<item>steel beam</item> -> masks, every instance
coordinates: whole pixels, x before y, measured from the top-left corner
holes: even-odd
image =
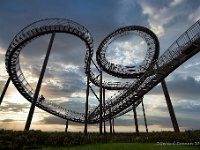
[[[86,95],[85,110],[85,123],[84,130],[84,134],[87,135],[87,131],[88,117],[88,108],[89,94],[90,84],[89,86],[90,82],[90,68],[91,60],[91,56],[89,56],[89,60],[87,62],[87,67],[86,65],[87,69],[86,67],[87,73],[87,82]]]
[[[136,106],[134,102],[133,104],[133,110],[135,123],[136,135],[139,136],[139,132],[138,123],[137,117]]]
[[[99,92],[100,96],[99,94],[100,105],[99,103],[100,107],[100,116],[99,127],[99,131],[101,135],[102,133],[102,125],[103,119],[102,112],[103,114],[102,107],[103,107],[102,102],[102,72],[100,69],[100,91]]]
[[[68,124],[69,122],[67,118],[66,122],[66,126],[65,130],[66,134],[68,130]]]
[[[104,124],[104,133],[106,133],[106,127],[105,114],[105,89],[103,87],[103,102],[104,110],[103,108],[104,120],[103,118]]]
[[[142,100],[142,106],[144,119],[146,130],[147,134],[148,132],[148,128],[147,123],[145,110],[143,101],[143,97]]]
[[[5,94],[9,85],[11,79],[10,76],[7,80],[7,81],[2,92],[0,99],[0,106],[2,102]]]
[[[29,130],[31,122],[32,122],[32,119],[35,107],[37,101],[41,86],[44,75],[48,61],[51,50],[55,36],[55,33],[52,33],[52,34],[49,44],[46,55],[42,68],[40,75],[35,91],[32,102],[31,106],[27,119],[25,127],[24,131],[25,130]]]
[[[112,133],[114,134],[115,133],[114,124],[114,117],[112,120]]]
[[[110,134],[112,134],[112,124],[111,111],[111,107],[109,110],[110,115],[109,119],[110,129]]]
[[[171,101],[167,87],[165,80],[162,80],[161,83],[162,87],[166,100],[167,105],[171,119],[173,126],[175,132],[180,132],[180,131],[176,118],[172,103],[171,102]]]

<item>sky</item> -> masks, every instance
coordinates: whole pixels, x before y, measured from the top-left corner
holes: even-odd
[[[79,23],[89,30],[93,38],[94,44],[94,54],[93,59],[96,63],[95,57],[95,53],[100,43],[107,35],[121,27],[133,25],[137,25],[146,27],[153,31],[158,37],[160,44],[160,55],[183,33],[198,20],[200,19],[200,1],[196,0],[41,0],[0,0],[0,63],[0,91],[1,93],[8,77],[5,67],[5,54],[9,45],[16,34],[26,26],[36,21],[47,18],[65,18]],[[86,77],[84,73],[84,60],[86,49],[84,43],[77,37],[67,34],[56,34],[40,93],[47,98],[62,106],[78,112],[84,112],[86,85]],[[200,60],[199,62],[200,53],[196,55],[183,64],[166,78],[166,81],[179,126],[181,131],[199,129],[200,120],[199,116],[200,112]],[[11,82],[0,107],[0,129],[19,130],[23,130],[25,126],[26,121],[31,104],[25,98],[21,96]],[[157,86],[144,96],[144,102],[148,127],[149,131],[173,131],[172,125],[163,92],[160,83]],[[111,43],[106,53],[107,59],[112,62],[124,65],[134,65],[140,63],[144,59],[146,51],[145,41],[139,37],[131,36],[129,37],[124,37]],[[26,46],[20,54],[20,66],[27,80],[33,88],[35,88],[48,44],[51,35],[45,35],[35,40]],[[30,129],[46,131],[65,131],[65,120],[52,115],[36,107]],[[115,120],[115,132],[135,132],[134,120],[132,110],[130,112],[116,119]],[[141,132],[145,131],[143,114],[141,104],[137,109],[139,128]],[[69,126],[68,131],[77,132],[83,132],[84,128],[84,124],[69,122]],[[99,102],[91,92],[89,100],[89,109],[94,108]],[[103,71],[103,81],[115,81],[122,80],[107,74]],[[88,126],[88,131],[98,131],[98,124]],[[106,90],[106,99],[118,92]],[[91,84],[98,96],[99,89]],[[131,82],[131,79],[125,79],[124,82]],[[109,130],[108,122],[107,124],[107,130]]]

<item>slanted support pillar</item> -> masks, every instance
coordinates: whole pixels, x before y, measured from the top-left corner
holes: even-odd
[[[11,78],[9,77],[2,92],[0,99],[0,106],[2,102],[5,94],[9,85]]]
[[[112,133],[112,119],[110,114],[109,120],[110,128],[110,136]],[[109,112],[111,114],[111,109],[110,107]]]
[[[100,106],[100,116],[99,127],[99,131],[101,135],[102,133],[102,126],[103,118],[102,113],[103,115],[102,106],[103,106],[102,103],[102,72],[100,69],[100,91],[99,92],[100,96],[99,94]]]
[[[166,84],[165,80],[162,80],[161,83],[163,90],[166,100],[167,105],[171,119],[173,126],[175,132],[180,132],[178,124],[176,118],[172,103],[171,102],[171,101],[168,90]]]
[[[112,120],[112,133],[114,134],[115,133],[114,124],[114,117]]]
[[[66,134],[68,130],[68,122],[69,122],[67,118],[66,122],[66,126],[65,130]]]
[[[133,106],[133,110],[135,123],[136,133],[137,136],[139,136],[139,132],[138,123],[137,117],[136,106],[134,102]]]
[[[90,81],[90,68],[91,60],[91,56],[89,56],[89,60],[87,62],[87,69],[86,67],[87,75],[87,82],[86,95],[85,110],[85,123],[84,130],[84,134],[87,135],[87,131],[88,117],[88,107],[89,95],[89,91],[90,85],[89,87]]]
[[[146,130],[147,134],[148,133],[148,129],[146,117],[144,105],[143,101],[143,97],[142,99],[142,107],[143,111],[144,119]]]
[[[85,123],[84,130],[84,134],[87,135],[87,128],[88,114],[88,106],[89,92],[89,72],[87,78],[87,83],[86,96],[85,109]]]
[[[46,56],[44,60],[44,61],[40,75],[35,91],[32,102],[31,106],[27,119],[25,127],[24,131],[25,130],[29,130],[31,122],[32,122],[32,119],[35,107],[37,101],[41,86],[44,75],[48,61],[51,50],[55,36],[55,33],[52,33],[52,34],[49,44],[47,51]]]
[[[106,133],[106,127],[105,114],[105,89],[103,87],[103,103],[104,109],[103,110],[104,114],[103,112],[104,116],[104,120],[103,118],[104,124],[104,133]]]

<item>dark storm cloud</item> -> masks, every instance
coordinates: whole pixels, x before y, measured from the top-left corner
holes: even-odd
[[[150,126],[156,125],[160,126],[160,130],[162,130],[162,128],[173,128],[172,122],[170,118],[170,116],[147,116],[147,125]],[[199,129],[199,119],[194,118],[176,117],[177,119],[178,125],[179,123],[179,128],[186,129],[191,129],[191,126],[193,130],[198,129]],[[115,126],[130,126],[134,127],[135,125],[134,118],[130,119],[124,119],[118,118],[113,122],[115,122]],[[142,118],[138,118],[138,122],[139,128],[141,125],[145,125],[144,123],[144,119]]]
[[[22,112],[25,110],[23,109],[29,108],[29,104],[21,104],[15,103],[5,102],[5,105],[4,106],[0,106],[2,112]]]
[[[196,18],[194,14],[189,18],[190,15],[194,13],[198,14],[197,10],[200,4],[200,1],[183,0],[175,5],[175,1],[164,1],[150,0],[139,1],[125,0],[123,1],[109,0],[100,1],[102,0],[62,0],[58,1],[52,0],[17,1],[1,0],[0,5],[0,47],[6,50],[14,36],[22,29],[29,24],[41,19],[48,18],[53,18],[57,17],[70,19],[79,23],[88,29],[92,34],[94,41],[94,52],[100,43],[108,34],[121,27],[131,25],[139,25],[147,27],[151,27],[149,20],[163,27],[164,33],[161,37],[159,37],[161,48],[161,53],[167,48],[188,28],[193,24]],[[41,92],[48,98],[59,98],[61,95],[70,96],[74,93],[79,92],[85,92],[85,75],[83,70],[85,53],[85,46],[83,41],[73,36],[60,34],[56,34],[55,41],[54,41],[51,54],[43,82],[45,83],[42,87]],[[170,77],[173,79],[167,82],[170,94],[178,101],[174,107],[178,114],[183,113],[183,114],[195,112],[198,112],[199,106],[198,97],[200,96],[198,90],[200,86],[198,79],[199,66],[194,64],[200,60],[198,58],[194,61],[191,61],[191,67],[187,68],[181,67],[183,68]],[[30,72],[29,76],[35,77],[39,77],[42,62],[48,46],[50,35],[38,38],[28,45],[22,50],[20,61],[21,66],[24,72]],[[76,98],[70,98],[70,101],[61,103],[62,106],[71,107],[73,110],[80,111],[84,110],[84,103],[80,103],[76,101]],[[150,125],[159,124],[168,127],[172,127],[168,117],[149,117]],[[10,103],[8,107],[11,111],[16,112],[21,111],[27,107],[20,104],[15,105]],[[45,118],[45,123],[56,124],[66,124],[62,119],[56,119],[54,117]],[[133,125],[133,120],[116,119],[117,124],[126,125]],[[163,93],[160,85],[155,88],[149,94],[156,95],[163,95]],[[155,11],[152,16],[144,13],[144,5]],[[180,99],[184,99],[195,103],[197,105],[193,105],[188,103],[180,104],[181,103]],[[62,65],[70,65],[75,66],[79,69],[67,68]],[[0,81],[0,90],[6,82]],[[156,107],[161,111],[164,111],[164,107]],[[7,108],[3,106],[3,111],[6,111]],[[2,64],[5,58],[1,57]],[[189,104],[190,108],[185,107]],[[191,76],[192,72],[195,76]],[[187,122],[186,118],[183,122]],[[11,94],[11,92],[6,94]]]
[[[14,32],[16,33],[29,24],[42,18],[57,17],[62,17],[71,19],[85,26],[92,34],[96,43],[97,41],[96,48],[103,38],[112,31],[116,29],[115,26],[115,22],[119,20],[114,17],[119,11],[121,6],[115,1],[84,1],[86,2],[78,1],[60,2],[56,3],[58,7],[53,7],[55,2],[53,1],[48,1],[47,5],[45,5],[45,9],[43,9],[43,5],[38,6],[36,1],[32,2],[23,2],[15,3],[4,1],[2,7],[1,12],[11,11],[9,14],[3,13],[4,14],[3,18],[11,18],[8,20],[6,20],[9,26],[2,26],[5,28],[12,26],[12,32],[11,30],[4,32],[4,30],[1,30],[3,37],[6,37],[3,35],[11,35],[9,32],[13,33]],[[53,48],[52,53],[50,57],[49,64],[52,64],[51,68],[59,68],[53,63],[57,63],[61,62],[65,64],[71,64],[80,66],[80,68],[84,68],[85,47],[84,43],[76,37],[70,36],[72,37],[61,35],[56,35],[55,41],[53,44]],[[24,57],[24,61],[21,61],[22,66],[31,66],[30,71],[34,76],[38,76],[39,74],[42,61],[38,60],[38,58],[42,57],[45,53],[48,42],[46,37],[35,40],[22,50],[22,56]],[[71,92],[74,88],[77,92],[83,84],[80,81],[76,80],[71,81],[76,83],[72,86],[64,80],[63,83],[63,87],[66,87],[63,92]],[[57,75],[51,72],[55,72],[46,70],[45,77],[54,77]],[[2,38],[2,43],[9,43],[9,41],[13,38],[7,39],[9,38]],[[11,24],[18,18],[17,25],[15,22],[15,27]],[[62,8],[67,11],[64,13],[60,12]],[[9,15],[16,11],[15,17],[14,15]],[[20,5],[24,7],[21,11]],[[112,8],[112,13],[110,13],[110,8]],[[5,49],[7,44],[3,44]],[[48,89],[53,89],[54,85]],[[21,18],[25,15],[28,16],[23,17],[23,21]],[[33,16],[32,11],[35,11]],[[12,34],[12,38],[15,36]],[[119,13],[120,15],[124,14]],[[8,4],[11,3],[11,5]],[[37,45],[37,47],[34,46]],[[70,86],[70,88],[67,87]]]
[[[26,67],[26,70],[30,72],[33,77],[39,77],[41,69],[40,66],[32,66],[29,68],[27,68],[29,66],[23,66]],[[48,76],[48,71],[45,71],[45,76]],[[22,65],[21,64],[21,66],[22,66]],[[22,71],[23,71],[23,70],[22,69]],[[25,77],[26,77],[26,76],[25,75]]]
[[[45,119],[40,121],[43,122],[47,124],[56,124],[65,125],[66,124],[66,120],[56,117],[51,115],[51,116],[43,118]]]
[[[160,54],[162,54],[177,38],[193,24],[196,20],[190,19],[190,15],[194,14],[195,11],[197,11],[200,4],[200,1],[179,0],[159,1],[154,0],[148,1],[149,0],[145,0],[140,3],[143,9],[143,11],[147,18],[145,19],[147,20],[149,24],[147,27],[151,27],[152,24],[156,25],[155,26],[163,28],[163,33],[165,33],[161,36],[159,36],[160,46]],[[158,30],[158,28],[154,30],[155,34]],[[197,19],[198,15],[194,18]]]
[[[57,43],[55,43],[54,47],[55,47],[53,51],[52,52],[52,56],[50,61],[55,62],[61,62],[67,64],[72,64],[80,66],[82,69],[84,66],[84,61],[86,53],[86,47],[85,43],[78,38],[78,37],[67,35],[62,35],[63,38],[59,37],[56,39],[60,41]]]
[[[124,2],[112,0],[106,1],[92,0],[82,1],[78,0],[74,1],[62,1],[56,2],[56,8],[55,5],[55,1],[51,0],[47,1],[33,1],[35,2],[29,1],[21,1],[15,2],[1,1],[1,13],[0,13],[2,20],[0,23],[2,29],[7,28],[13,29],[9,31],[1,30],[1,34],[4,38],[0,40],[0,41],[4,48],[8,47],[9,43],[16,33],[20,31],[24,27],[33,22],[45,18],[51,18],[55,17],[71,19],[81,24],[87,28],[92,34],[94,38],[95,46],[96,48],[104,37],[111,32],[122,26],[126,24],[130,25],[141,20],[139,16],[141,10],[140,5],[135,2]],[[40,4],[42,3],[47,5]]]
[[[200,82],[194,79],[193,77],[189,76],[185,78],[185,79],[180,76],[182,75],[177,75],[176,73],[176,77],[175,75],[172,80],[166,82],[170,95],[172,95],[178,99],[189,99],[196,100],[200,95],[199,88],[200,90]],[[160,84],[154,88],[149,94],[154,94],[163,95],[163,93],[161,85]]]
[[[48,124],[57,125],[55,124],[60,125],[66,125],[66,120],[53,116],[48,116],[50,117],[46,117],[42,120],[39,121],[46,124]],[[68,125],[77,126],[84,126],[84,124],[82,123],[78,123],[70,121],[68,121]],[[99,124],[94,124],[95,126]],[[89,127],[89,124],[88,125]]]
[[[61,71],[57,72],[54,71],[53,75],[50,77],[45,78],[44,81],[46,84],[42,87],[41,91],[43,91],[43,94],[47,95],[47,97],[58,97],[62,96],[60,95],[70,97],[73,93],[80,92],[85,92],[85,87],[86,89],[84,77],[81,76],[79,72],[59,72]],[[44,88],[44,92],[43,90]]]
[[[51,56],[50,54],[49,62],[50,64],[57,63],[57,64],[61,62],[65,64],[69,64],[80,65],[82,68],[84,65],[84,60],[86,52],[86,46],[84,42],[80,39],[79,38],[69,34],[59,33],[57,33],[55,37],[51,51]],[[22,49],[21,54],[20,54],[23,59],[31,65],[42,64],[44,57],[46,53],[47,49],[49,43],[50,35],[46,35],[40,37],[33,41],[24,48]]]
[[[42,2],[37,0],[33,2],[31,1],[26,1],[10,2],[3,0],[1,3],[1,16],[2,20],[0,24],[4,28],[8,28],[13,29],[9,31],[1,30],[3,38],[1,42],[6,49],[13,36],[25,26],[37,20],[44,18],[57,17],[64,18],[68,18],[78,22],[88,28],[91,32],[94,37],[95,47],[97,47],[100,42],[107,35],[111,32],[122,26],[126,25],[135,24],[147,24],[146,21],[142,20],[142,11],[139,2],[131,1],[119,1],[111,0],[107,1],[89,0],[84,2],[79,0],[73,1],[62,1],[56,2],[52,0]],[[164,6],[168,6],[172,1],[145,1],[147,4],[155,7],[155,9],[160,9]],[[179,7],[186,7],[193,10],[198,7],[198,2],[191,1],[188,6],[188,1],[183,1]],[[176,14],[180,12],[175,9],[173,10],[177,12],[173,14]],[[46,3],[46,5],[42,5],[42,3]],[[182,11],[186,13],[188,11]],[[12,34],[7,34],[10,32]],[[12,24],[15,23],[15,26]],[[15,13],[15,15],[12,14]]]
[[[197,102],[188,100],[180,100],[177,105],[177,102],[173,107],[177,114],[188,114],[186,115],[199,114],[200,112],[200,102],[199,104],[197,100]],[[155,110],[159,112],[164,112],[164,111],[168,112],[167,105],[165,106],[160,106],[160,105],[156,107],[153,109],[157,109]]]
[[[25,120],[21,120],[11,119],[5,119],[0,121],[2,123],[11,123],[15,121],[23,121]]]
[[[85,101],[81,102],[77,101],[76,98],[71,98],[70,101],[60,103],[59,105],[60,105],[74,111],[82,113],[85,111]],[[92,107],[93,106],[89,104],[88,109],[90,110]]]
[[[155,0],[147,1],[149,0],[144,0],[145,2],[146,3],[151,6],[153,6],[158,9],[161,7],[169,5],[170,2],[172,2],[172,0],[166,1],[159,1]]]
[[[149,116],[148,115],[147,120],[149,126],[154,125],[160,125],[162,127],[167,128],[171,128],[172,126],[171,119],[170,121],[170,116],[166,116],[162,117],[160,116],[152,117],[154,116]]]
[[[156,117],[152,118],[150,117],[146,119],[148,120],[147,121],[149,126],[154,125],[159,125],[164,128],[170,128],[172,127],[172,123],[170,122],[170,118],[164,117]],[[45,117],[43,121],[42,119],[41,122],[48,124],[55,124],[64,125],[66,124],[66,120],[53,116],[48,116],[50,117]],[[118,118],[114,120],[114,124],[116,127],[119,126],[129,126],[133,128],[135,128],[133,127],[135,126],[134,119],[124,119]],[[73,122],[69,122],[69,125],[83,126],[84,124],[77,123]],[[140,119],[138,119],[138,122],[139,126],[142,125],[144,125],[144,120]],[[109,125],[109,122],[106,122],[106,125]],[[95,124],[93,125],[98,126],[98,124]]]
[[[199,130],[199,124],[200,120],[196,118],[190,117],[189,118],[183,117],[185,118],[181,118],[179,119],[178,117],[178,123],[180,127],[186,128],[186,130],[192,130],[190,129],[195,130]]]
[[[159,125],[164,128],[171,128],[172,126],[172,124],[170,119],[167,115],[167,117],[154,116],[156,117],[150,116],[149,116],[145,119],[147,119],[147,122],[148,126],[157,125]],[[135,121],[133,117],[133,114],[131,119],[127,119],[117,118],[114,120],[115,126],[135,126]],[[144,121],[143,116],[138,115],[138,123],[139,127],[140,125],[144,125]]]
[[[12,122],[16,120],[10,119],[5,119],[0,121],[6,123],[4,122],[8,123],[6,122]]]
[[[192,114],[200,114],[200,101],[199,99],[197,102],[193,101],[189,101],[189,100],[187,101],[180,101],[179,105],[175,105],[174,109],[180,114],[184,114],[184,113],[188,115],[191,115],[192,117]],[[197,103],[198,101],[199,103]]]

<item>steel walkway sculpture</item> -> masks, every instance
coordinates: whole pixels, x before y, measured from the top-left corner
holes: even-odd
[[[159,42],[155,34],[147,28],[139,26],[129,26],[121,28],[113,32],[106,37],[99,46],[96,53],[96,59],[100,69],[115,77],[126,78],[132,78],[134,82],[130,83],[112,82],[102,81],[91,71],[90,64],[92,63],[93,47],[93,40],[91,35],[88,30],[81,25],[71,20],[54,18],[56,19],[46,19],[35,22],[21,30],[14,38],[7,51],[5,61],[7,71],[13,83],[18,90],[28,101],[32,102],[34,93],[34,91],[30,85],[26,80],[20,67],[19,60],[19,54],[24,47],[33,40],[45,34],[60,33],[72,34],[80,38],[84,42],[86,47],[85,64],[85,72],[87,76],[89,76],[90,81],[97,86],[102,86],[102,88],[112,90],[119,90],[119,93],[106,100],[105,108],[103,106],[103,112],[100,109],[100,105],[93,109],[86,117],[84,113],[76,112],[63,107],[56,104],[52,101],[47,99],[43,102],[37,101],[36,106],[56,116],[75,122],[84,123],[86,118],[88,124],[97,123],[100,119],[100,113],[105,112],[103,119],[105,120],[123,115],[132,109],[132,104],[139,105],[142,97],[158,84],[166,77],[178,67],[194,55],[200,51],[200,21],[198,21],[193,25],[174,42],[159,58]],[[111,42],[120,37],[128,34],[133,34],[141,37],[147,42],[147,54],[141,66],[124,66],[111,63],[107,60],[105,55],[107,47]]]

